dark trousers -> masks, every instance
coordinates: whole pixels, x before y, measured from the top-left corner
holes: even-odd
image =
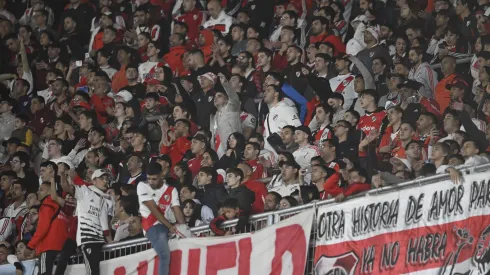
[[[103,243],[87,243],[89,244],[84,244],[79,247],[81,247],[81,251],[83,255],[86,269],[86,275],[99,275],[100,273],[100,263],[102,256],[102,249]]]
[[[62,251],[60,253],[57,265],[55,272],[55,275],[64,275],[65,272],[69,261],[71,256],[75,254],[76,253],[77,245],[76,241],[71,239],[67,239],[64,244]]]
[[[38,275],[52,275],[54,263],[56,257],[59,253],[59,251],[55,251],[49,250],[51,251],[46,251],[39,254],[38,259],[39,271]]]

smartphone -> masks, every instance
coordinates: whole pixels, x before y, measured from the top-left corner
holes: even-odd
[[[79,60],[75,61],[76,68],[77,67],[81,67],[83,65],[83,61]]]

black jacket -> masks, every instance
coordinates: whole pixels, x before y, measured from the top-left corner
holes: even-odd
[[[201,202],[212,210],[215,216],[219,216],[217,214],[220,207],[224,200],[228,198],[228,195],[223,185],[221,185],[214,183],[210,183],[212,184],[205,185],[203,188],[203,193]]]
[[[229,198],[233,198],[237,199],[240,210],[241,209],[246,213],[250,213],[251,207],[255,200],[255,193],[249,189],[244,185],[240,185],[239,187],[232,189],[230,189],[229,194]]]

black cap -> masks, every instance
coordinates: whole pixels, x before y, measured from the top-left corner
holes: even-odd
[[[108,81],[110,81],[110,78],[107,73],[101,70],[97,70],[99,71],[96,71],[95,76],[98,77],[102,77],[106,79]]]
[[[61,47],[58,41],[53,41],[48,45],[48,49],[49,47],[54,48],[61,48]]]
[[[301,169],[301,166],[294,160],[287,160],[285,161],[280,161],[278,164],[279,167],[282,167],[284,165],[292,167],[297,169]]]
[[[4,140],[2,143],[2,144],[5,148],[8,144],[13,144],[20,145],[22,142],[19,138],[15,137],[11,137],[7,140]]]
[[[422,84],[416,81],[410,80],[406,80],[406,81],[397,85],[398,88],[400,89],[404,87],[415,90],[419,90],[422,86]]]
[[[406,78],[405,75],[398,73],[389,73],[388,76],[388,78],[395,77],[396,77],[400,79],[401,79],[402,82],[404,82]]]
[[[296,131],[301,131],[305,133],[310,137],[312,134],[311,129],[307,126],[301,125],[303,126],[296,127]]]
[[[207,143],[207,140],[205,136],[201,134],[195,134],[197,135],[187,138],[190,140],[195,140],[193,139],[200,141],[204,143]]]
[[[170,165],[168,166],[172,166],[172,162],[170,156],[166,154],[163,154],[159,156],[156,158],[159,160],[161,160],[166,162]]]

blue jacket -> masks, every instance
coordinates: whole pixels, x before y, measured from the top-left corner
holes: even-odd
[[[298,105],[299,105],[300,110],[299,111],[299,116],[301,123],[304,123],[307,113],[307,104],[308,102],[304,96],[302,95],[295,89],[290,85],[288,84],[283,84],[282,89],[286,96],[290,98],[292,100]]]

